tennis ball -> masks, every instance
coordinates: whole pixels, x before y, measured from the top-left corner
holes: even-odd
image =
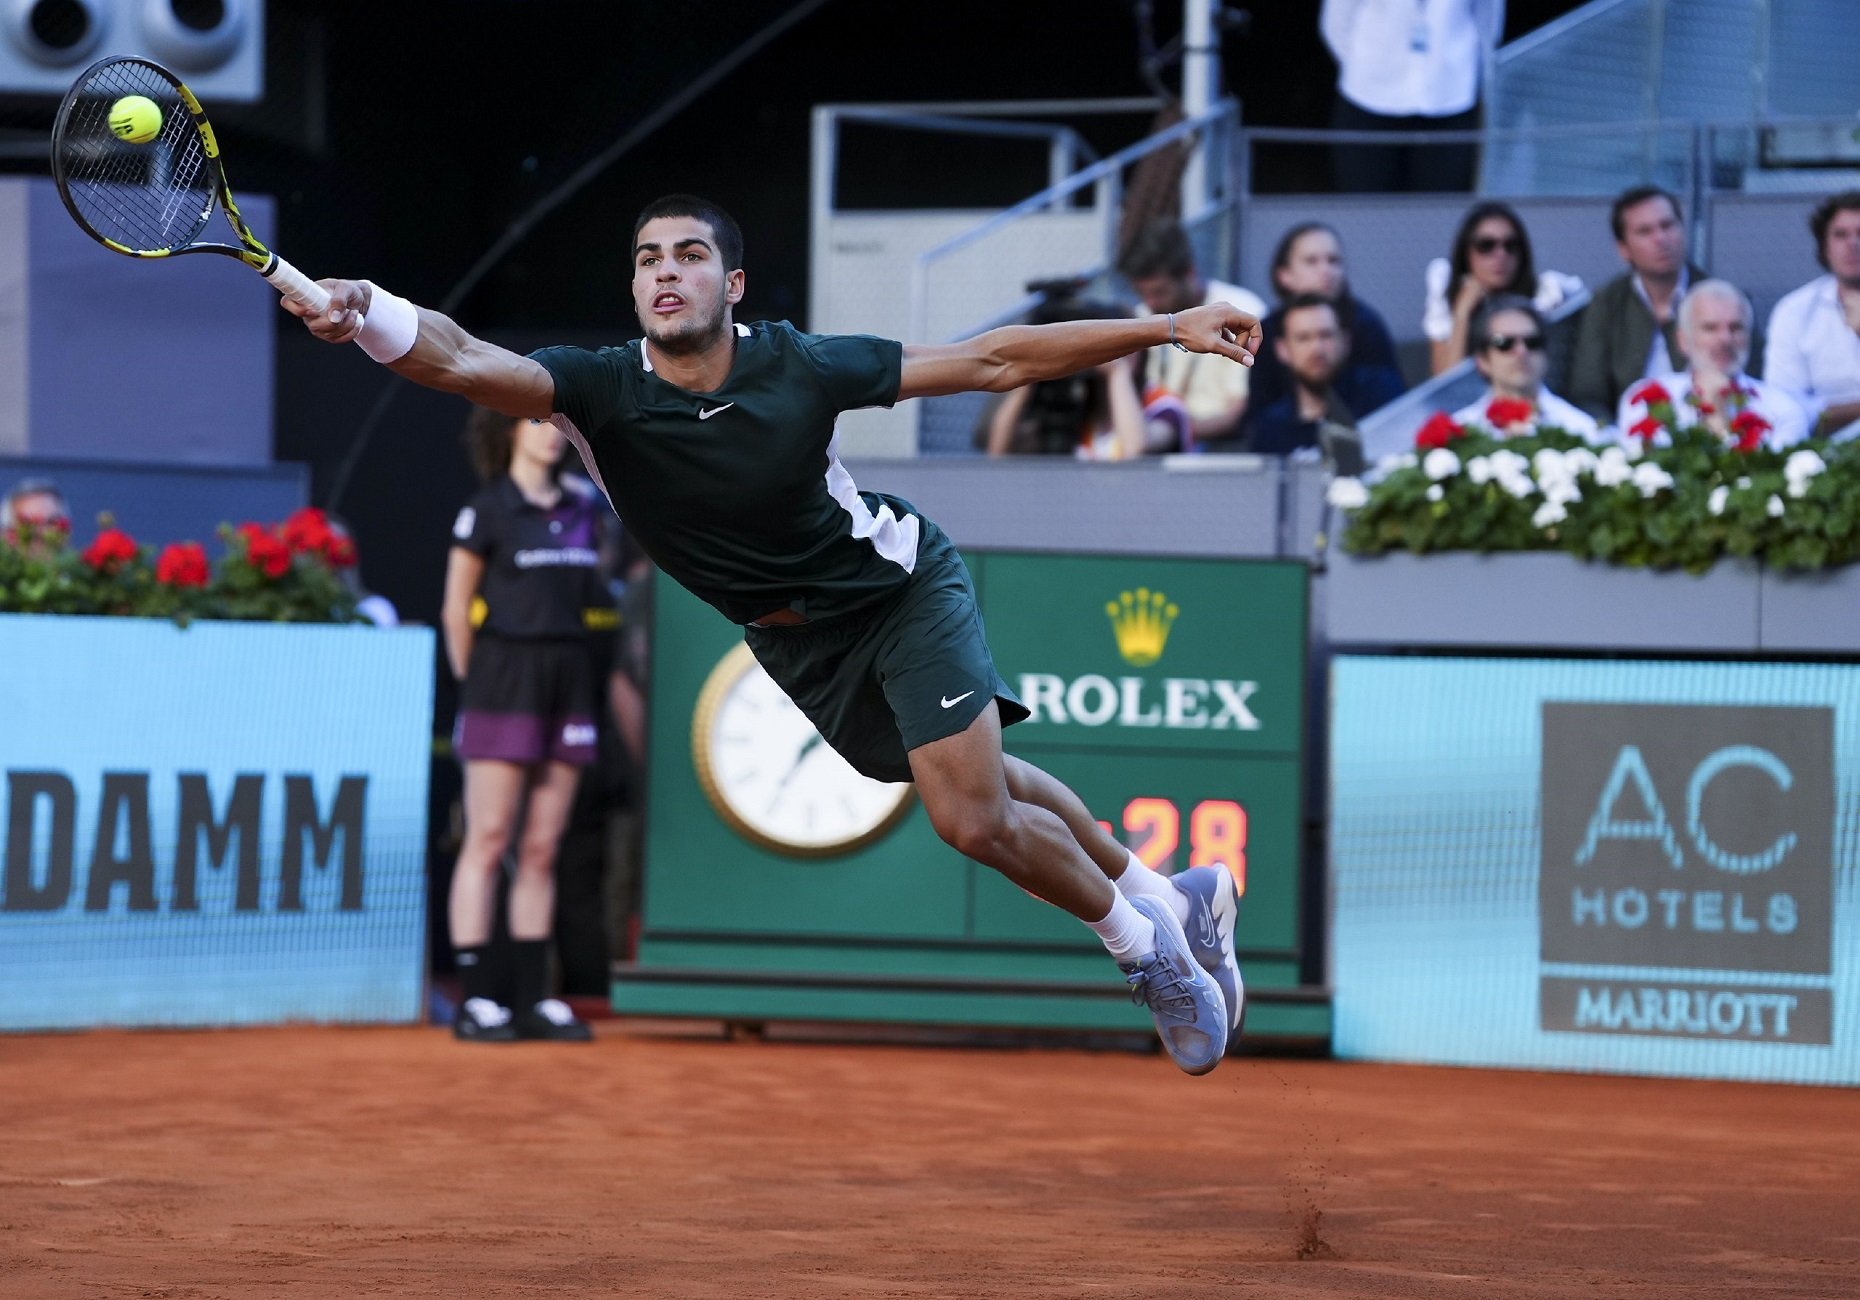
[[[110,128],[115,135],[130,143],[143,144],[155,139],[163,126],[163,116],[157,104],[145,96],[131,95],[117,99],[111,107],[108,120]]]

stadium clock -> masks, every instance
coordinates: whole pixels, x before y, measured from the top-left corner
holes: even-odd
[[[827,857],[850,852],[883,837],[906,815],[914,799],[914,787],[908,783],[884,783],[861,775],[823,741],[817,730],[761,668],[746,645],[738,645],[725,654],[704,683],[693,715],[691,747],[700,786],[717,813],[734,831],[760,846],[794,857]]]

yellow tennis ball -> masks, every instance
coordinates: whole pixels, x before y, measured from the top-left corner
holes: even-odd
[[[155,139],[163,126],[163,113],[154,101],[142,95],[131,95],[117,99],[111,107],[108,120],[110,128],[115,135],[130,143],[143,144]]]

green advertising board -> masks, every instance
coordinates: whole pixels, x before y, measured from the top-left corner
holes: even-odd
[[[739,630],[667,582],[657,598],[643,923],[637,960],[616,972],[613,1004],[622,1012],[746,1020],[827,1020],[1072,1029],[1141,1029],[1148,1025],[1090,930],[944,845],[906,788],[865,782],[840,764],[746,656]],[[1308,571],[1294,562],[976,552],[968,556],[997,666],[1033,713],[1004,734],[1007,749],[1053,773],[1151,867],[1166,873],[1213,862],[1229,868],[1241,890],[1238,941],[1249,988],[1248,1034],[1322,1036],[1328,1032],[1328,1003],[1298,983]]]

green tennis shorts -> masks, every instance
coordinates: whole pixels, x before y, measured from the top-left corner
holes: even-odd
[[[762,667],[801,709],[831,746],[862,774],[884,781],[911,781],[908,751],[965,730],[986,707],[998,701],[1003,726],[1026,719],[1028,711],[995,670],[967,566],[953,545],[936,525],[925,519],[915,568],[904,587],[871,608],[816,623],[745,628],[745,640]]]

